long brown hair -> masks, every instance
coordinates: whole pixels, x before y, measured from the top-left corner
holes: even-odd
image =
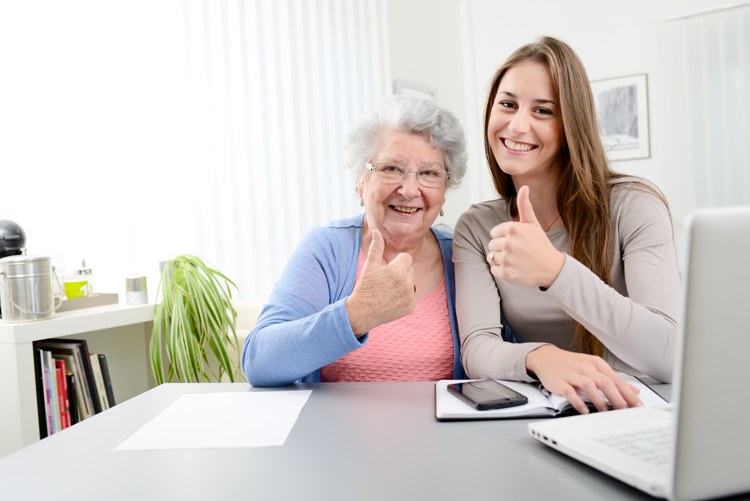
[[[509,203],[512,215],[517,216],[516,191],[511,176],[503,172],[496,161],[487,135],[490,117],[501,79],[510,68],[522,62],[537,62],[545,65],[549,72],[555,92],[559,98],[564,138],[560,154],[562,169],[560,182],[557,191],[557,208],[569,236],[569,254],[590,269],[606,284],[610,284],[609,270],[611,265],[610,188],[610,180],[628,177],[611,170],[600,139],[597,116],[592,92],[584,66],[575,52],[565,43],[550,37],[542,37],[537,42],[526,45],[515,51],[495,73],[486,105],[484,127],[485,154],[496,190]],[[606,352],[604,345],[578,322],[570,318],[574,328],[573,347],[583,352],[604,357]]]

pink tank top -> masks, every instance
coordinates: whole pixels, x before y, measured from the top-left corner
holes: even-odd
[[[409,315],[375,328],[370,331],[366,345],[353,351],[321,369],[321,382],[423,381],[435,381],[443,379],[453,379],[454,350],[445,283],[445,276],[439,286],[427,296],[418,301],[414,311]],[[360,253],[355,283],[359,278],[366,259],[361,251]]]

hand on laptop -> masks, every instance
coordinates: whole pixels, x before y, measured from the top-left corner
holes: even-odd
[[[529,373],[539,379],[547,390],[563,396],[582,414],[588,413],[588,407],[577,393],[577,389],[584,392],[599,411],[608,411],[607,398],[614,409],[639,406],[643,405],[638,396],[639,390],[627,383],[615,373],[611,367],[600,357],[566,351],[551,345],[544,345],[530,352],[526,358],[526,368]]]

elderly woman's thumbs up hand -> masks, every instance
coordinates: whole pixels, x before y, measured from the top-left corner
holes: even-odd
[[[537,219],[530,201],[528,185],[519,189],[517,200],[519,215],[519,222],[508,222],[495,226],[491,231],[492,240],[488,244],[489,252],[487,259],[491,266],[491,273],[509,284],[526,287],[550,287],[561,271],[565,261],[565,256],[554,248]]]
[[[389,263],[383,263],[384,239],[378,230],[373,230],[372,239],[364,267],[351,295],[346,301],[346,307],[352,330],[356,336],[360,337],[379,325],[393,321],[409,314],[414,310],[417,298],[411,256],[406,253],[400,254]]]

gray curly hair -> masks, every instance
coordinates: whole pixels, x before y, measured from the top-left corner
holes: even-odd
[[[446,184],[446,189],[458,187],[467,169],[467,154],[466,141],[463,128],[457,118],[450,112],[440,108],[429,100],[392,95],[385,98],[371,111],[359,119],[350,129],[345,144],[346,165],[354,172],[358,184],[362,183],[363,176],[367,172],[366,165],[375,155],[389,132],[398,131],[423,134],[429,137],[432,145],[441,149],[444,155],[447,170],[450,176]]]

